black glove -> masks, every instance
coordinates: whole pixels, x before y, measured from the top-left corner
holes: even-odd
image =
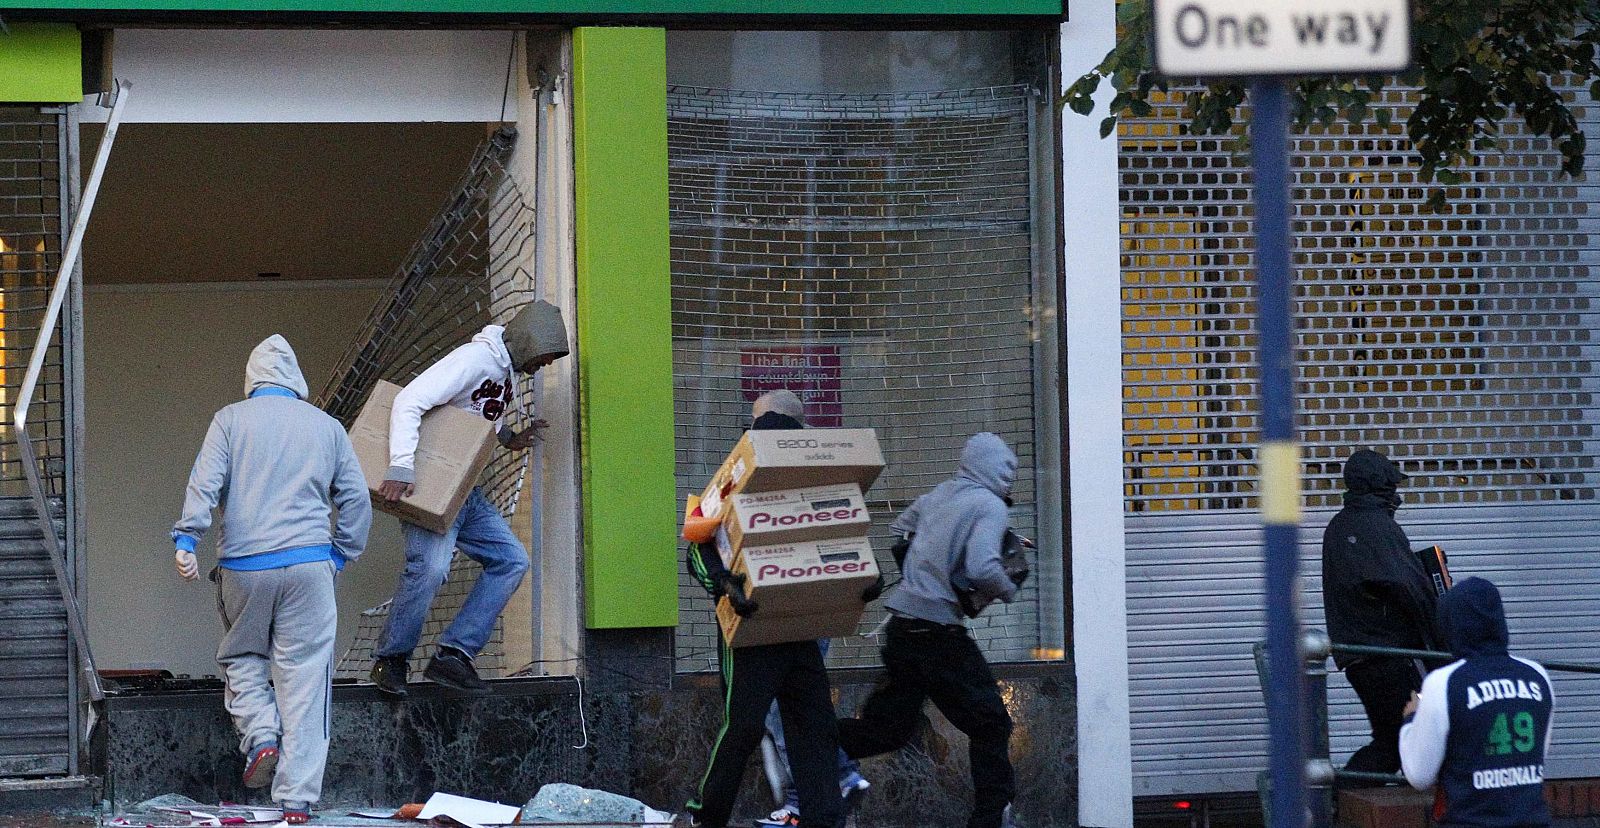
[[[898,568],[903,572],[905,559],[909,551],[912,536],[908,535],[904,537],[898,538],[892,546],[891,551]]]
[[[758,609],[758,603],[749,599],[744,590],[745,576],[739,574],[727,573],[720,579],[719,583],[726,597],[729,601],[735,613],[741,617],[748,618],[755,614]]]
[[[862,599],[863,603],[869,603],[879,598],[882,594],[885,588],[885,581],[880,573],[874,583],[865,588],[862,593]]]

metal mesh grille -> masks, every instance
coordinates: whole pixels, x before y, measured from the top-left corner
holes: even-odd
[[[533,206],[504,168],[517,136],[514,131],[505,128],[480,147],[461,182],[397,272],[317,403],[349,426],[379,379],[404,385],[451,350],[471,339],[485,324],[502,323],[535,298],[532,259],[534,240]],[[458,552],[424,626],[420,649],[426,652],[453,619],[482,568]],[[528,460],[527,452],[497,452],[479,481],[485,495],[509,520],[517,511]],[[387,616],[388,603],[364,612],[355,641],[339,662],[340,677],[363,677],[371,664],[373,646]],[[530,378],[519,375],[520,410],[514,405],[502,421],[514,428],[524,428],[534,409],[534,388]],[[504,672],[502,630],[498,626],[476,663],[480,672],[492,676]],[[419,672],[423,665],[418,659],[412,669]]]
[[[21,496],[29,493],[14,438],[11,409],[25,374],[61,256],[63,179],[62,148],[63,113],[37,109],[0,107],[0,415],[0,496]],[[65,479],[65,420],[63,367],[59,327],[53,335],[29,413],[29,436],[42,467],[39,471],[49,495],[63,496]]]
[[[0,106],[0,530],[0,747],[0,777],[67,774],[74,768],[72,663],[64,603],[29,491],[13,430],[13,405],[25,375],[60,260],[67,175],[66,115],[62,111]],[[59,325],[53,335],[29,414],[28,433],[38,460],[43,483],[56,508],[66,485],[64,383]],[[63,524],[55,522],[51,528],[60,533]]]
[[[1320,539],[1338,503],[1340,462],[1354,446],[1373,445],[1402,461],[1411,475],[1398,519],[1414,545],[1442,544],[1458,577],[1481,575],[1500,586],[1519,653],[1587,662],[1597,656],[1592,596],[1600,505],[1595,496],[1596,351],[1592,340],[1600,278],[1588,265],[1596,253],[1588,212],[1600,199],[1600,187],[1559,179],[1557,153],[1507,122],[1503,150],[1486,154],[1445,213],[1428,215],[1402,130],[1368,125],[1315,128],[1295,138],[1301,421],[1307,456],[1307,512],[1300,532],[1305,624],[1323,627]],[[1177,98],[1120,133],[1127,561],[1131,731],[1136,795],[1249,790],[1268,753],[1266,717],[1250,651],[1264,624],[1259,520],[1252,514],[1256,412],[1253,261],[1247,161],[1230,140],[1185,136]],[[1592,726],[1596,681],[1557,675],[1554,691],[1572,707],[1558,721],[1549,776],[1593,776],[1600,764],[1600,740]],[[1346,681],[1330,680],[1334,759],[1341,764],[1368,737],[1366,719]],[[1591,139],[1588,164],[1600,164],[1600,119],[1591,108],[1580,116]],[[1395,89],[1378,102],[1401,124],[1409,113],[1410,93]]]
[[[1395,90],[1376,105],[1392,111],[1394,127],[1337,125],[1315,129],[1294,141],[1300,416],[1307,463],[1307,506],[1337,506],[1340,463],[1354,446],[1375,446],[1406,465],[1411,500],[1435,505],[1595,499],[1596,343],[1600,286],[1589,266],[1594,250],[1574,183],[1557,180],[1556,152],[1507,125],[1503,153],[1487,153],[1446,211],[1428,215],[1421,210],[1422,189],[1401,127],[1411,108],[1404,90]],[[1121,130],[1125,451],[1129,511],[1253,509],[1257,420],[1253,258],[1247,158],[1229,140],[1186,136],[1177,96]]]
[[[963,442],[973,433],[989,429],[1007,439],[1021,459],[1013,524],[1027,534],[1035,529],[1034,352],[1028,313],[1033,304],[1030,213],[1030,103],[1021,86],[929,93],[866,95],[763,93],[680,87],[670,90],[668,104],[677,475],[680,496],[698,491],[749,423],[750,403],[765,390],[790,387],[806,399],[810,426],[875,427],[890,468],[868,494],[875,544],[890,573],[888,524],[910,501],[953,473]],[[1033,584],[1013,605],[987,613],[973,630],[992,659],[1028,659],[1039,642],[1040,603]],[[714,666],[717,634],[709,600],[685,574],[680,582],[679,669],[704,670]],[[876,650],[860,637],[834,643],[831,660],[842,665],[877,663]]]

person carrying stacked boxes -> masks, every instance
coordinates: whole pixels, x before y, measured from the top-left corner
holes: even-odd
[[[865,535],[869,525],[859,482],[823,483],[823,479],[859,478],[862,468],[869,468],[868,485],[883,465],[874,440],[865,466],[837,466],[830,471],[800,470],[787,475],[759,449],[784,443],[790,460],[829,453],[823,443],[833,442],[820,430],[803,432],[803,407],[791,392],[773,392],[755,401],[751,430],[715,478],[694,509],[708,520],[686,526],[689,571],[718,603],[725,719],[697,791],[673,825],[726,828],[748,760],[762,738],[769,709],[776,703],[787,736],[786,747],[797,795],[798,813],[790,825],[820,828],[835,828],[843,817],[837,726],[818,638],[853,631],[865,605],[883,590]],[[751,436],[770,431],[796,432],[795,436],[764,439],[758,448]],[[779,481],[796,481],[811,488],[781,490]]]

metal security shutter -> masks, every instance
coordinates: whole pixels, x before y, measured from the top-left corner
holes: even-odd
[[[70,154],[67,113],[59,109],[0,107],[0,600],[0,777],[58,775],[75,772],[76,680],[63,597],[48,556],[13,435],[11,403],[16,399],[59,262],[68,198]],[[52,505],[61,510],[67,486],[67,384],[60,335],[51,345],[27,425]],[[64,522],[51,527],[64,534]]]
[[[967,436],[986,429],[1004,437],[1021,458],[1013,524],[1025,533],[1039,530],[1035,490],[1038,469],[1057,462],[1042,446],[1035,395],[1044,365],[1030,310],[1054,302],[1036,282],[1032,229],[1034,102],[1026,87],[1012,86],[958,91],[886,94],[763,93],[676,87],[669,94],[669,147],[677,471],[680,496],[698,491],[748,424],[751,400],[767,389],[789,387],[807,398],[810,425],[876,428],[890,467],[867,495],[875,521],[872,536],[892,582],[888,523],[916,497],[952,474]],[[1061,612],[1040,612],[1039,583],[1059,585],[1060,567],[1040,573],[1015,603],[986,613],[973,629],[992,659],[1032,659],[1041,643],[1060,642]],[[709,600],[686,574],[680,583],[679,670],[710,670],[716,663],[717,634]],[[840,665],[876,664],[874,644],[853,637],[835,642],[830,661]],[[880,618],[876,605],[863,632]]]
[[[1340,462],[1363,445],[1386,451],[1411,473],[1399,519],[1416,546],[1440,542],[1458,575],[1488,576],[1504,590],[1516,649],[1535,656],[1600,662],[1593,597],[1600,592],[1600,505],[1596,468],[1600,350],[1591,333],[1600,325],[1600,276],[1590,266],[1597,251],[1589,209],[1600,197],[1594,186],[1560,180],[1556,153],[1508,125],[1501,152],[1482,160],[1442,214],[1427,214],[1402,127],[1410,106],[1407,92],[1390,91],[1381,102],[1396,126],[1318,126],[1295,140],[1300,384],[1308,512],[1303,526],[1306,623],[1321,626],[1320,536],[1340,500]],[[1136,794],[1250,790],[1265,761],[1265,714],[1249,648],[1262,634],[1259,531],[1254,506],[1256,411],[1253,260],[1247,160],[1231,139],[1188,137],[1177,96],[1121,127],[1125,455],[1130,669]],[[1557,676],[1560,709],[1550,770],[1556,776],[1600,775],[1600,680]],[[1331,682],[1334,759],[1341,761],[1365,740],[1365,718],[1342,676]]]

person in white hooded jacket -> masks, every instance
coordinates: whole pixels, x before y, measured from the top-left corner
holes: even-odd
[[[182,515],[172,531],[177,572],[186,581],[198,580],[197,545],[211,525],[213,510],[222,507],[224,526],[218,546],[219,565],[212,572],[225,631],[216,655],[225,680],[225,705],[242,737],[246,787],[272,786],[272,798],[283,806],[287,823],[305,823],[319,799],[329,744],[328,721],[337,613],[334,591],[335,573],[362,554],[370,527],[371,506],[366,483],[348,436],[338,421],[305,401],[307,388],[291,346],[275,334],[255,347],[246,366],[245,399],[221,409],[213,418],[190,475]]]
[[[393,696],[405,695],[409,657],[418,644],[431,602],[447,575],[455,548],[481,564],[483,571],[454,619],[439,639],[439,646],[423,675],[430,680],[465,693],[488,693],[488,685],[478,676],[472,661],[491,636],[495,621],[520,584],[530,564],[526,551],[498,510],[475,487],[447,533],[437,533],[403,521],[407,560],[376,647],[371,679],[379,689]],[[497,422],[515,401],[515,373],[530,374],[568,353],[566,329],[558,309],[544,300],[524,306],[505,326],[490,325],[417,376],[395,397],[390,420],[390,466],[378,495],[393,503],[412,493],[416,481],[414,460],[422,415],[438,406],[451,405]],[[504,426],[499,431],[501,445],[516,451],[530,447],[546,423],[537,419],[519,434]]]

